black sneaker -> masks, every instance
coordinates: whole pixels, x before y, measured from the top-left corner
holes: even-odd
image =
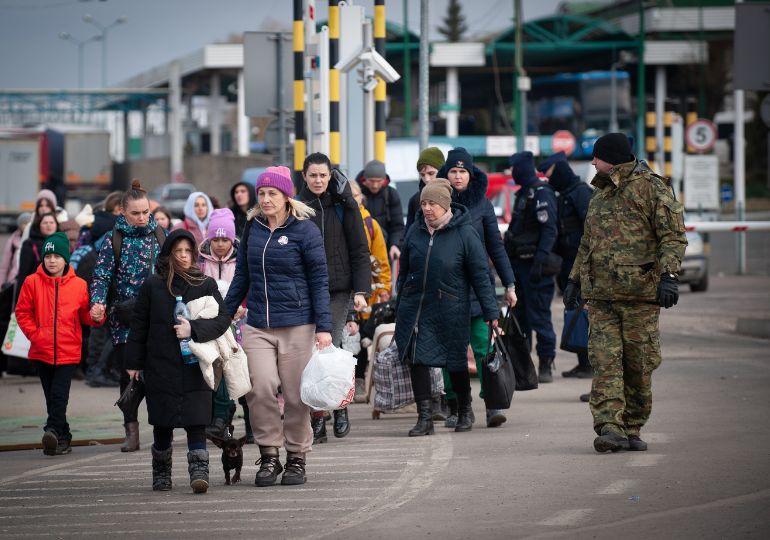
[[[647,443],[641,439],[638,435],[628,435],[629,450],[634,451],[647,451]]]
[[[591,366],[583,366],[579,365],[570,370],[562,372],[562,377],[566,378],[570,378],[589,379],[593,377],[593,372]]]
[[[305,460],[303,457],[295,456],[289,456],[287,459],[283,475],[281,481],[281,485],[300,485],[306,483]]]
[[[608,431],[595,439],[594,440],[593,445],[596,451],[602,453],[609,451],[614,452],[622,450],[629,450],[629,439],[613,431]]]
[[[283,468],[280,463],[278,455],[263,455],[254,463],[260,466],[255,478],[255,485],[262,487],[269,486],[275,484],[279,475],[283,472]]]
[[[72,450],[69,438],[61,438],[58,442],[55,453],[58,455],[70,454]]]
[[[51,429],[45,431],[41,441],[43,446],[43,451],[45,455],[52,456],[56,455],[56,451],[59,443],[58,437],[55,431]]]

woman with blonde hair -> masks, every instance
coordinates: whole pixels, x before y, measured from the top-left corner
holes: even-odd
[[[239,248],[234,276],[225,299],[227,310],[234,317],[245,297],[248,309],[242,344],[247,355],[252,388],[247,398],[253,435],[260,451],[259,469],[254,480],[257,486],[273,485],[283,471],[281,485],[296,485],[305,483],[305,455],[312,449],[313,435],[309,420],[309,408],[300,400],[300,385],[302,373],[311,356],[314,343],[320,350],[331,344],[331,320],[326,259],[320,230],[309,218],[315,212],[302,202],[293,199],[293,185],[289,168],[281,166],[268,168],[257,180],[258,205],[249,212]],[[285,401],[284,419],[282,420],[277,397],[279,385]],[[279,449],[283,445],[288,453],[284,469],[279,460]]]

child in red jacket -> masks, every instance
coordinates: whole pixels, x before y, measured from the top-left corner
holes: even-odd
[[[77,276],[69,264],[69,241],[64,233],[56,232],[43,241],[43,261],[34,273],[23,282],[16,308],[16,317],[20,328],[30,342],[29,359],[36,362],[46,401],[48,416],[42,440],[44,455],[66,454],[71,452],[70,442],[72,437],[66,418],[66,414],[72,376],[81,359],[82,335],[82,324],[97,326],[103,324],[103,317],[99,313],[89,312],[89,296],[86,282]]]

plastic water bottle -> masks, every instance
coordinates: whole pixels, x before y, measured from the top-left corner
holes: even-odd
[[[182,358],[184,364],[194,364],[198,362],[198,358],[193,354],[189,346],[190,338],[185,338],[179,339]],[[175,323],[179,325],[180,321],[179,318],[182,317],[189,321],[190,319],[190,313],[183,301],[181,296],[176,296],[176,303],[174,311]]]

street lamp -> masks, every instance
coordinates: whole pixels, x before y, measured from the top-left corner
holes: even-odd
[[[118,18],[108,25],[104,25],[99,22],[90,14],[85,14],[83,17],[83,21],[93,25],[101,31],[102,51],[102,87],[106,88],[107,84],[107,34],[109,30],[128,21],[128,17],[124,15],[119,16]]]
[[[78,88],[82,89],[84,85],[84,46],[91,42],[100,41],[103,39],[101,35],[96,35],[84,40],[79,40],[75,38],[68,32],[62,32],[58,35],[60,39],[70,42],[77,46],[78,50]]]

